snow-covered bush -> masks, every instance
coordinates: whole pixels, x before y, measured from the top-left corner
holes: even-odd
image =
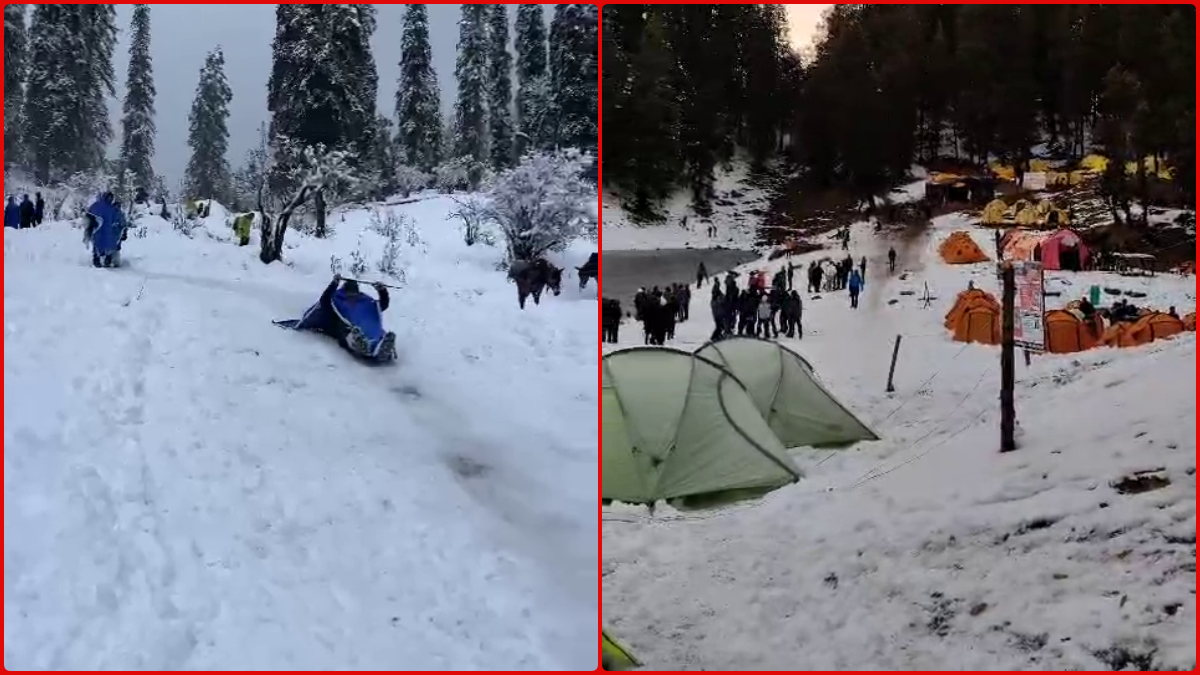
[[[349,270],[352,276],[356,278],[360,278],[364,276],[369,268],[362,250],[363,244],[363,238],[361,233],[360,233],[355,250],[350,253],[350,265]]]
[[[376,268],[379,272],[397,279],[401,286],[407,282],[406,270],[413,256],[422,255],[426,250],[426,245],[413,219],[389,210],[376,208],[371,212],[370,229],[381,236],[386,241]]]
[[[555,153],[535,152],[525,155],[518,166],[499,175],[489,192],[483,209],[487,220],[495,224],[505,240],[509,261],[538,259],[551,251],[563,251],[573,240],[586,236],[594,236],[597,231],[596,216],[597,189],[581,178],[592,159],[574,149]]]
[[[484,171],[483,165],[469,157],[461,157],[449,160],[434,168],[434,186],[441,192],[449,193],[469,190],[481,181]]]
[[[343,264],[342,259],[335,255],[331,255],[330,260],[330,266],[331,272],[334,276],[341,275],[343,268]]]
[[[414,167],[403,165],[396,168],[394,177],[397,193],[405,197],[407,197],[414,193],[428,188],[433,180],[433,176]]]
[[[448,215],[462,220],[462,231],[465,244],[469,247],[479,243],[491,246],[495,244],[495,235],[488,227],[488,216],[485,205],[479,198],[469,197],[462,200],[454,199],[458,207]]]

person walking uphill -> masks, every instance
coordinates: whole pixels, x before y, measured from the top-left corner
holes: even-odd
[[[851,300],[851,307],[857,309],[859,297],[861,291],[864,285],[863,279],[857,270],[851,270],[847,283],[848,288]]]
[[[697,287],[702,288],[705,280],[709,277],[705,264],[702,260],[699,264],[697,271]]]
[[[19,207],[19,224],[21,229],[32,228],[35,223],[35,208],[28,195],[23,195],[22,201]]]
[[[93,251],[93,267],[119,267],[121,246],[125,233],[126,222],[125,217],[114,197],[113,193],[109,192],[101,196],[87,211],[88,223],[84,235],[84,241],[91,244]]]
[[[895,272],[896,260],[897,256],[896,251],[894,247],[890,247],[888,252],[888,256],[889,274],[893,274]]]
[[[43,223],[45,210],[45,203],[41,193],[37,192],[35,200],[35,206],[34,225],[39,226]]]
[[[20,219],[19,216],[19,207],[12,196],[9,196],[6,203],[4,224],[6,228],[19,228]]]

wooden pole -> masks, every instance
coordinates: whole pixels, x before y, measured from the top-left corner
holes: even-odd
[[[886,390],[887,393],[891,393],[895,391],[893,380],[899,352],[902,336],[897,334],[895,341],[890,365]]]
[[[1002,305],[1001,382],[1001,452],[1015,451],[1015,415],[1014,400],[1015,378],[1015,272],[1012,265],[1002,263],[1002,282],[1003,286]]]

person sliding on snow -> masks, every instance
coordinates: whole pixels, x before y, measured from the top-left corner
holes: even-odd
[[[322,312],[320,325],[315,329],[336,339],[341,346],[357,356],[390,361],[395,358],[394,333],[383,331],[382,314],[390,305],[390,297],[386,287],[377,283],[374,287],[379,296],[378,301],[360,291],[358,282],[353,280],[343,281],[340,275],[336,275],[321,297],[319,303]]]

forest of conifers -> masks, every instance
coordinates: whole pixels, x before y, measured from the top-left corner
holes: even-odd
[[[1055,156],[1069,159],[1096,150],[1120,162],[1153,154],[1175,167],[1177,183],[1194,202],[1195,166],[1195,8],[1190,5],[835,5],[828,11],[814,51],[802,60],[788,42],[786,18],[780,5],[607,5],[603,11],[603,178],[606,188],[624,196],[626,209],[639,218],[653,218],[662,199],[678,188],[690,189],[695,210],[704,215],[713,196],[714,170],[742,151],[756,168],[784,165],[801,172],[816,185],[839,185],[866,195],[882,193],[907,174],[912,164],[944,156],[978,162],[995,158],[1021,166],[1039,145]]]

